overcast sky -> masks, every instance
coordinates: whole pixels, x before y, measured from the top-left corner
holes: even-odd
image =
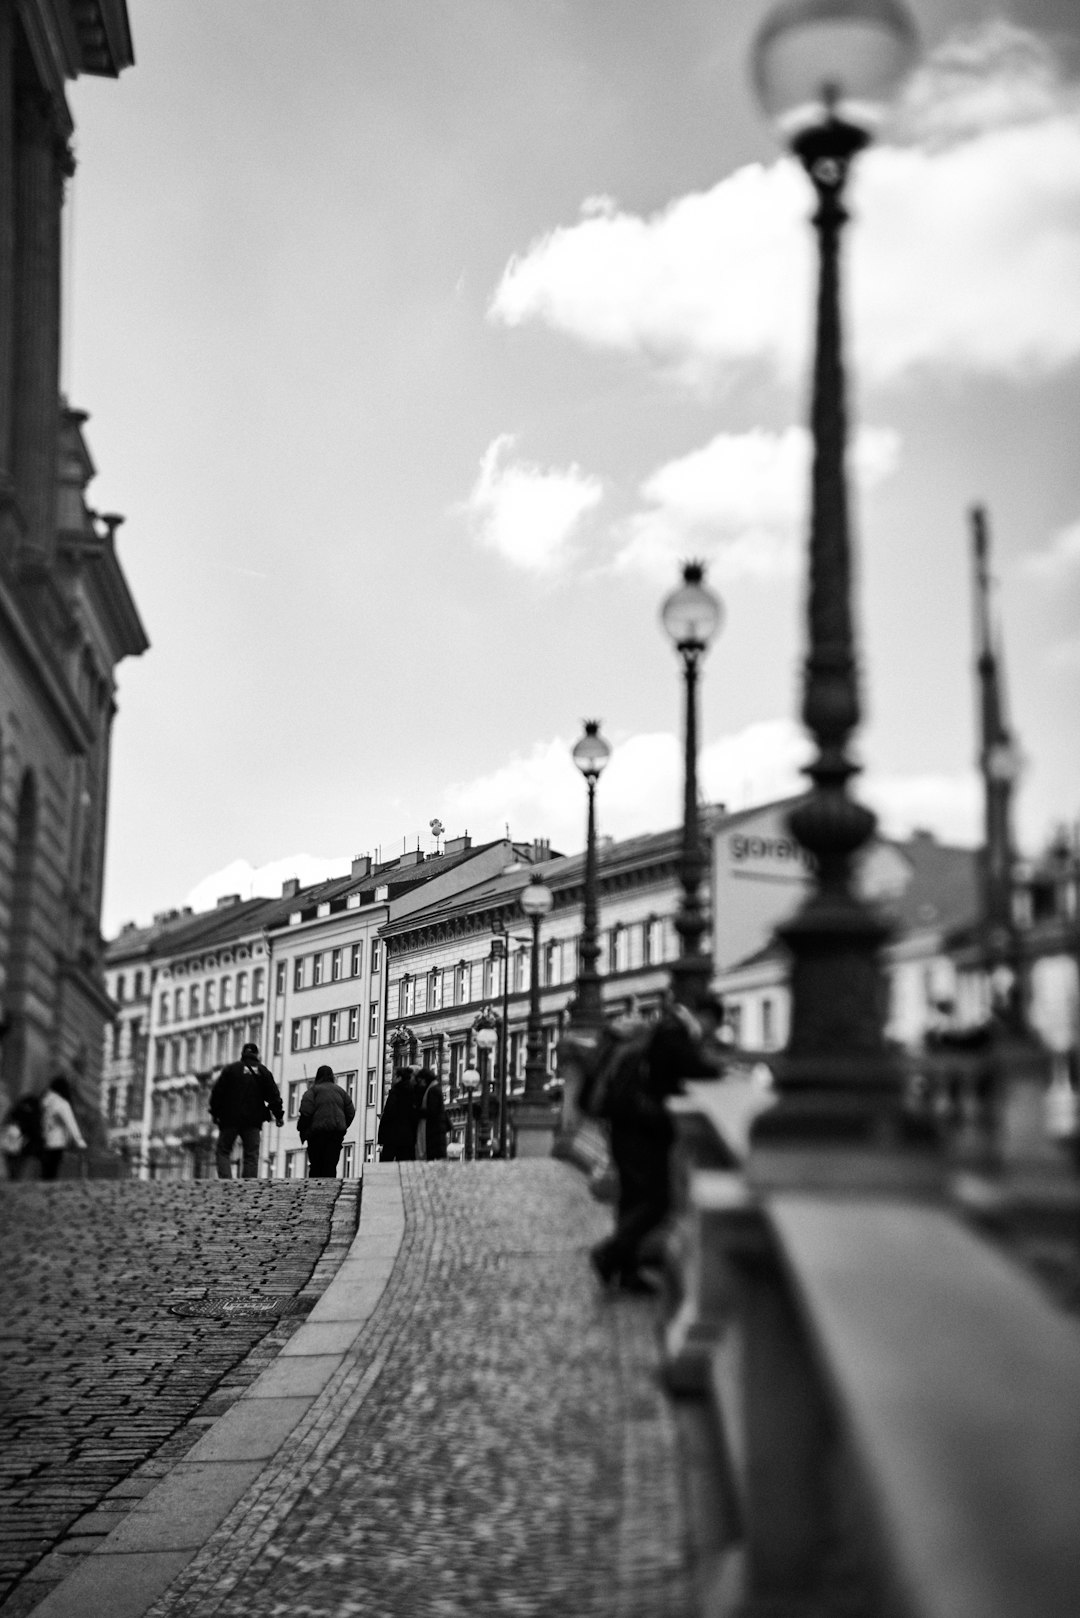
[[[656,614],[684,556],[704,555],[727,612],[703,685],[704,783],[709,795],[738,808],[796,785],[806,494],[806,377],[812,284],[807,185],[762,120],[748,87],[747,59],[763,0],[166,0],[128,0],[137,62],[118,82],[82,80],[72,88],[79,166],[70,207],[64,379],[100,470],[91,503],[127,514],[119,551],[153,646],[119,671],[104,930],[164,908],[340,869],[352,854],[431,844],[428,821],[440,817],[449,835],[547,837],[567,852],[583,843],[584,789],[567,756],[584,717],[599,717],[617,750],[599,791],[602,829],[620,836],[677,823],[680,787],[678,670]],[[919,824],[971,842],[977,829],[968,506],[988,505],[1013,718],[1027,761],[1019,796],[1020,835],[1030,847],[1079,814],[1080,560],[1080,22],[1074,0],[921,0],[924,64],[889,135],[863,159],[853,187],[848,289],[865,723],[860,790],[897,833]]]

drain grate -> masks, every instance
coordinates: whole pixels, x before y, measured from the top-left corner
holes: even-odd
[[[199,1298],[181,1298],[167,1306],[171,1314],[181,1317],[224,1318],[240,1320],[271,1320],[287,1316],[308,1313],[313,1301],[304,1297],[259,1297],[249,1294],[209,1293]]]

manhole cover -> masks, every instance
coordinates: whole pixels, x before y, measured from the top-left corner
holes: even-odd
[[[262,1298],[241,1294],[210,1293],[199,1299],[181,1299],[169,1305],[169,1312],[177,1316],[260,1320],[277,1318],[286,1315],[304,1312],[309,1306],[307,1301],[296,1298]]]

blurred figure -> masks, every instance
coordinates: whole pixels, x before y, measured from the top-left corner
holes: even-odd
[[[83,1151],[88,1149],[79,1127],[71,1104],[72,1096],[69,1081],[62,1075],[56,1075],[41,1100],[41,1176],[43,1180],[55,1180],[59,1175],[65,1149],[70,1146]]]
[[[0,1135],[0,1149],[3,1153],[10,1181],[21,1179],[31,1159],[40,1159],[42,1147],[41,1130],[41,1101],[39,1097],[29,1093],[19,1098],[8,1111]]]
[[[429,1069],[422,1069],[418,1077],[422,1082],[421,1091],[420,1115],[416,1138],[416,1155],[418,1159],[432,1161],[447,1158],[448,1124],[443,1093],[437,1074]]]
[[[680,1091],[685,1079],[718,1076],[724,1061],[716,1035],[724,1016],[721,999],[709,993],[694,1012],[676,1002],[669,1003],[645,1042],[629,1041],[621,1069],[611,1075],[606,1088],[604,1112],[609,1124],[611,1152],[619,1180],[616,1222],[612,1235],[593,1249],[589,1259],[602,1282],[632,1292],[650,1292],[657,1289],[642,1269],[643,1248],[667,1216],[671,1203],[669,1157],[675,1130],[664,1101]]]
[[[413,1083],[414,1070],[407,1066],[398,1069],[383,1108],[377,1137],[380,1148],[380,1161],[385,1162],[415,1160],[416,1150],[417,1109]]]
[[[345,1134],[355,1115],[355,1106],[343,1087],[337,1084],[331,1066],[323,1065],[317,1069],[314,1081],[301,1100],[298,1119],[298,1134],[307,1147],[309,1177],[335,1177],[338,1160]]]

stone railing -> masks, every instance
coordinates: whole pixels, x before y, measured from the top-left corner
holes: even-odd
[[[674,1104],[679,1136],[676,1157],[677,1224],[672,1238],[663,1330],[664,1371],[694,1440],[693,1491],[707,1502],[708,1526],[702,1540],[698,1611],[706,1618],[825,1618],[1075,1618],[1080,1611],[1080,1319],[1057,1308],[1024,1269],[970,1227],[939,1160],[837,1148],[790,1153],[780,1169],[750,1145],[746,1121],[758,1103],[748,1090],[735,1105],[725,1082],[694,1085]]]

